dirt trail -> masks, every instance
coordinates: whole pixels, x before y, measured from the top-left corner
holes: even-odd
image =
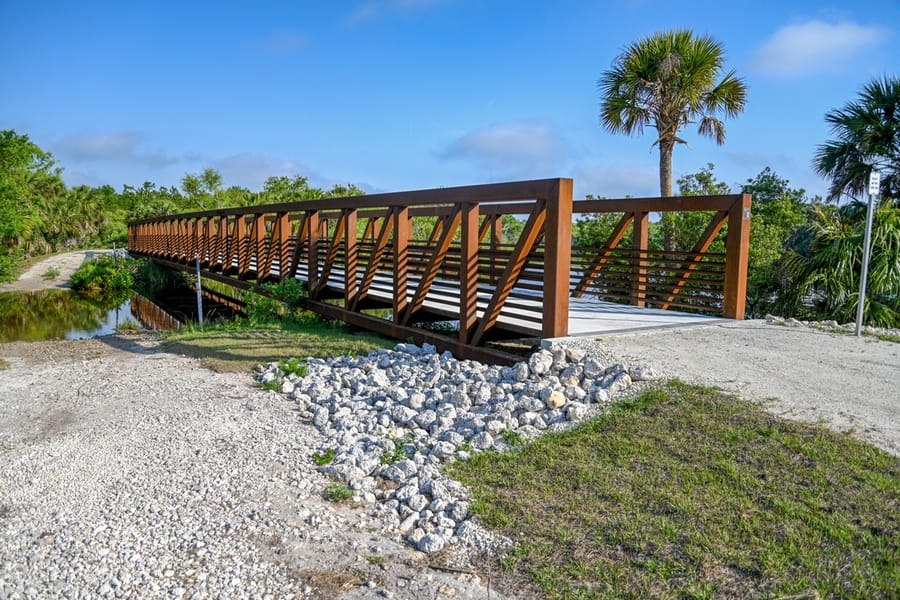
[[[112,254],[112,249],[92,249],[75,251],[51,256],[33,265],[14,282],[0,284],[0,292],[27,291],[36,291],[55,288],[69,288],[71,276],[85,260],[104,254]],[[59,275],[51,279],[44,279],[43,275],[53,268],[59,271]]]
[[[866,336],[859,338],[849,334],[831,333],[808,327],[789,327],[770,325],[760,321],[742,321],[717,326],[679,329],[636,335],[607,336],[601,339],[607,349],[618,356],[653,366],[668,376],[725,389],[748,400],[761,402],[776,415],[814,423],[821,422],[839,431],[847,431],[896,455],[900,455],[900,344]]]

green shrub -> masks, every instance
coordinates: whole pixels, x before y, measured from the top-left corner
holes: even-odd
[[[136,261],[120,259],[116,260],[109,256],[103,256],[83,263],[71,278],[72,289],[92,294],[100,294],[131,289],[134,282],[132,271],[136,266]]]
[[[282,372],[285,377],[294,374],[301,378],[306,376],[308,371],[308,365],[296,358],[292,358],[285,361],[279,361],[279,366]]]

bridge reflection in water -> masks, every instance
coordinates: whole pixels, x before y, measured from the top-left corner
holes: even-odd
[[[195,292],[183,291],[176,295],[169,294],[155,300],[136,294],[131,298],[130,305],[131,312],[145,328],[154,331],[163,331],[179,329],[188,323],[198,321],[196,309],[196,299]],[[240,300],[218,292],[204,288],[202,292],[203,298],[204,320],[209,321],[218,318],[228,319],[244,312],[244,302]]]
[[[129,252],[172,268],[191,270],[198,256],[203,277],[267,294],[263,284],[291,278],[304,282],[311,311],[393,337],[432,343],[463,357],[508,362],[510,356],[484,346],[490,341],[512,337],[550,338],[590,333],[606,307],[628,306],[742,319],[744,312],[751,198],[748,194],[716,196],[573,201],[571,179],[547,179],[225,209],[149,218],[129,223]],[[670,252],[649,247],[650,212],[704,212],[708,222],[693,247]],[[572,244],[573,216],[614,214],[615,227],[600,247],[577,247]],[[456,321],[460,331],[453,337],[421,327],[431,321]],[[514,235],[503,229],[503,217],[517,217],[522,229]],[[388,309],[389,320],[372,315],[371,309]]]

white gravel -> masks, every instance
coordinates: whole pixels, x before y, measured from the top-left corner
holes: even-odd
[[[403,487],[366,493],[369,475],[358,480],[357,496],[372,495],[360,507],[326,501],[321,494],[330,481],[312,462],[312,451],[334,447],[335,442],[385,430],[406,435],[398,425],[416,405],[420,415],[445,396],[465,415],[479,406],[503,409],[497,428],[535,428],[533,423],[582,419],[554,406],[582,407],[577,398],[599,396],[616,377],[655,378],[658,374],[715,386],[764,403],[775,413],[845,430],[900,455],[900,344],[800,327],[781,327],[751,321],[644,334],[557,342],[627,363],[604,369],[589,360],[566,369],[550,368],[546,353],[506,371],[442,361],[436,356],[377,354],[378,367],[346,359],[327,367],[319,361],[302,384],[283,395],[258,389],[247,374],[214,374],[192,359],[160,352],[153,338],[114,336],[89,340],[0,345],[0,355],[10,366],[0,372],[0,598],[207,598],[502,598],[485,575],[438,570],[396,529],[398,519],[417,520],[430,541],[446,542],[439,508],[433,520],[418,497],[400,498]],[[422,470],[461,450],[467,438],[475,448],[488,437],[481,428],[442,416],[425,431],[414,427]],[[345,466],[366,464],[370,457],[350,442],[338,446],[332,476]],[[428,386],[417,362],[443,364]],[[372,388],[388,387],[365,400],[361,382]],[[407,380],[423,398],[399,392]],[[390,514],[370,509],[377,495]],[[482,395],[485,381],[501,387]],[[343,479],[353,484],[356,470],[349,469]],[[383,448],[372,449],[376,467]],[[547,381],[531,378],[550,369]],[[317,408],[307,391],[323,401]]]
[[[360,598],[377,596],[403,598],[503,598],[475,575],[430,569],[427,557],[403,543],[399,536],[380,533],[380,524],[363,509],[324,500],[321,493],[330,481],[317,471],[310,454],[321,442],[321,434],[298,418],[295,403],[255,387],[247,374],[213,374],[193,359],[157,352],[155,343],[141,337],[122,343],[111,337],[89,340],[1,345],[0,354],[11,366],[0,372],[0,598],[181,598]]]
[[[744,399],[761,402],[775,414],[788,418],[823,424],[841,431],[847,431],[896,455],[900,455],[900,344],[866,336],[859,338],[849,334],[830,332],[811,327],[774,325],[761,321],[742,321],[717,326],[676,329],[650,333],[602,337],[600,342],[605,349],[625,360],[633,359],[652,366],[667,376],[716,387],[739,394]],[[576,339],[575,344],[590,344],[596,342]]]

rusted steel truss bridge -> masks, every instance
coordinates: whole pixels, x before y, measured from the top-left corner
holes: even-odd
[[[263,284],[293,278],[304,282],[310,311],[395,338],[429,342],[460,356],[491,361],[509,361],[509,355],[485,345],[493,340],[515,337],[555,338],[570,335],[569,315],[571,302],[615,303],[709,314],[740,320],[744,314],[751,196],[737,195],[573,201],[572,179],[557,178],[243,207],[154,217],[129,223],[129,252],[171,268],[191,270],[199,256],[202,276],[266,294]],[[708,212],[709,222],[690,251],[661,251],[648,248],[650,212]],[[619,218],[607,241],[598,248],[572,246],[573,217],[602,213],[614,214]],[[458,335],[446,335],[424,325],[438,321],[458,323]],[[517,216],[521,231],[516,237],[503,225],[505,215]],[[724,252],[711,252],[715,239],[724,228]]]

